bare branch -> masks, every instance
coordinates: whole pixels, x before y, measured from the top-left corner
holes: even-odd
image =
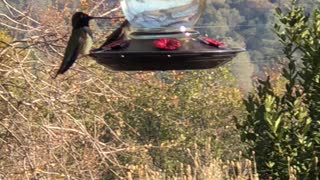
[[[117,7],[102,14],[101,16],[103,17],[108,15],[116,11],[118,11],[122,8],[120,7],[121,6]]]
[[[33,22],[40,25],[41,23],[28,16],[11,5],[6,1],[8,0],[2,0],[6,6],[18,13],[23,16],[27,18]]]

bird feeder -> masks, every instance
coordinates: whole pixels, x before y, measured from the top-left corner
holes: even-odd
[[[130,25],[130,31],[126,29],[126,36],[104,44],[99,48],[91,51],[90,56],[94,58],[98,63],[104,65],[113,70],[126,71],[143,71],[166,70],[180,70],[203,69],[215,68],[230,61],[235,57],[237,53],[246,50],[242,48],[231,48],[216,40],[201,35],[193,29],[194,26],[204,9],[205,4],[205,0],[121,0],[121,7],[124,14]]]

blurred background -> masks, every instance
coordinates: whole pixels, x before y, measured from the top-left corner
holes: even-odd
[[[144,72],[115,72],[97,64],[90,58],[81,59],[65,74],[56,79],[52,79],[60,64],[71,31],[70,18],[75,11],[82,11],[97,16],[122,16],[119,0],[0,0],[0,161],[0,179],[159,179],[163,178],[192,179],[214,179],[237,178],[253,176],[254,163],[242,157],[242,152],[247,144],[242,143],[233,121],[234,115],[243,119],[246,115],[242,101],[252,89],[257,79],[266,79],[266,74],[270,75],[272,81],[281,83],[279,76],[282,51],[282,47],[273,29],[276,22],[275,7],[285,8],[290,6],[290,0],[207,0],[204,11],[194,28],[202,34],[221,41],[232,47],[245,47],[247,51],[239,54],[228,64],[217,69],[192,71]],[[109,33],[122,23],[117,20],[92,21],[90,26],[94,34],[94,46],[99,48]],[[313,0],[298,1],[303,5],[308,13],[319,4]]]

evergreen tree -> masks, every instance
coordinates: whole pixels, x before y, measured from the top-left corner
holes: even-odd
[[[291,8],[284,13],[278,7],[277,14],[281,24],[275,24],[274,28],[283,46],[283,52],[287,62],[282,71],[285,89],[283,93],[279,93],[274,85],[270,82],[270,77],[265,80],[260,80],[255,92],[249,95],[245,102],[247,113],[247,117],[243,120],[236,118],[237,126],[242,132],[242,140],[248,143],[249,147],[246,155],[248,155],[254,152],[258,167],[259,172],[263,178],[269,177],[287,179],[294,173],[300,179],[306,178],[311,179],[319,176],[320,131],[320,70],[320,31],[319,27],[320,21],[320,9],[316,9],[311,16],[307,15],[301,6],[295,6],[295,1],[293,0]],[[302,68],[298,67],[302,62]]]

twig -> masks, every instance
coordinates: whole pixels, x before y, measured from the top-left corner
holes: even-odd
[[[16,12],[19,13],[19,14],[24,16],[25,17],[26,17],[33,22],[40,25],[41,23],[28,16],[15,8],[9,4],[6,0],[2,0],[6,6],[12,9]]]
[[[5,14],[1,13],[0,12],[0,16],[3,16],[12,22],[18,25],[19,25],[32,29],[30,30],[42,31],[39,29],[34,27],[21,23],[17,21],[16,21]]]
[[[103,17],[112,13],[113,12],[117,11],[121,9],[120,5],[119,7],[113,8],[115,9],[110,10],[105,13],[101,15]]]

